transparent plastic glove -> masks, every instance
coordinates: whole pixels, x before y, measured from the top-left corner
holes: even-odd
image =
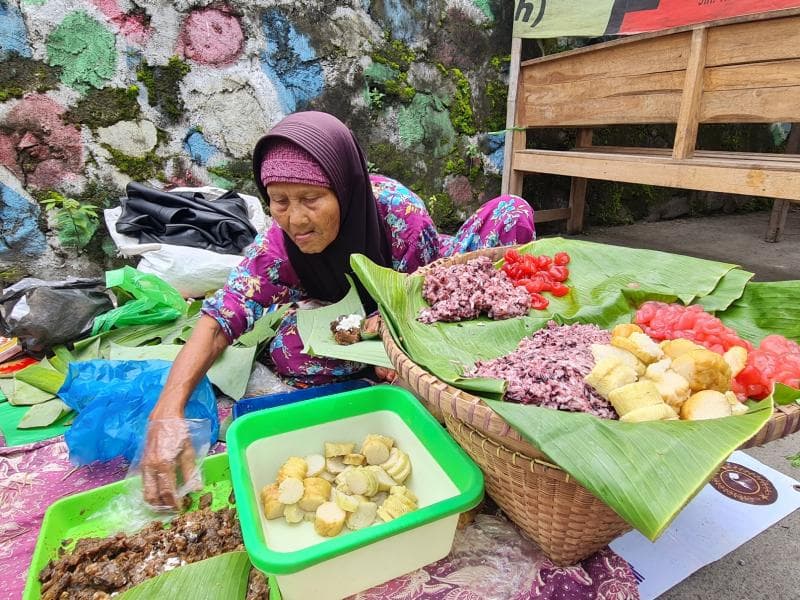
[[[197,491],[202,488],[199,465],[209,448],[210,424],[204,420],[177,419],[158,419],[149,421],[144,448],[141,455],[140,467],[142,473],[143,495],[146,502],[156,508],[169,510],[178,508],[181,497],[191,491]],[[205,436],[205,444],[201,441]]]

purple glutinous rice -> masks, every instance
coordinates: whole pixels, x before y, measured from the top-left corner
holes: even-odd
[[[430,324],[437,321],[452,322],[477,318],[482,313],[486,313],[491,319],[500,320],[527,314],[530,308],[530,296],[524,287],[515,287],[503,271],[496,270],[488,257],[480,257],[463,264],[435,267],[426,275],[422,293],[424,298],[431,306],[420,311],[419,321]]]
[[[612,406],[583,380],[594,367],[594,359],[590,348],[591,344],[608,344],[611,337],[610,333],[594,325],[578,324],[563,326],[550,320],[546,327],[523,339],[515,350],[508,355],[487,361],[477,361],[474,368],[464,375],[470,377],[487,377],[503,379],[508,383],[505,399],[509,401],[568,411],[586,412],[601,418],[614,419],[619,418]]]

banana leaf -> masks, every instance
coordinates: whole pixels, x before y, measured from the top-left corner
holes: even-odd
[[[47,392],[18,379],[13,379],[13,392],[8,396],[9,403],[15,406],[32,406],[46,402],[54,398],[54,393]]]
[[[55,395],[63,384],[65,380],[65,375],[51,366],[50,362],[45,359],[39,363],[25,368],[15,373],[15,380],[19,382],[23,382],[50,394]]]
[[[551,255],[559,250],[570,253],[570,294],[562,298],[552,298],[548,309],[515,319],[492,321],[484,318],[458,323],[420,324],[416,318],[426,304],[421,296],[422,276],[407,276],[379,267],[361,255],[350,260],[357,276],[376,300],[393,336],[415,362],[449,383],[482,397],[526,438],[650,539],[655,539],[735,448],[755,434],[772,413],[772,399],[765,400],[745,415],[701,422],[664,422],[631,424],[603,421],[593,416],[501,402],[506,382],[494,379],[464,379],[460,375],[478,359],[491,359],[511,352],[522,338],[553,319],[560,323],[589,322],[605,328],[631,320],[638,305],[647,300],[694,302],[712,295],[709,304],[728,305],[735,291],[749,280],[749,273],[731,274],[736,266],[664,253],[554,238],[533,242],[521,251]]]
[[[722,311],[728,308],[741,297],[747,284],[755,274],[739,269],[732,269],[722,278],[716,287],[710,294],[698,299],[696,303],[704,307],[706,311],[713,312]]]
[[[28,444],[56,437],[64,433],[73,413],[67,413],[50,426],[31,429],[18,429],[17,427],[30,409],[26,406],[14,406],[9,403],[0,403],[0,428],[7,446],[15,446]]]
[[[741,337],[757,344],[770,333],[777,333],[800,343],[800,280],[775,282],[751,282],[745,286],[742,296],[726,310],[716,314],[727,326],[737,331]]]
[[[275,311],[264,313],[255,323],[252,329],[248,332],[239,337],[236,341],[237,346],[247,347],[260,346],[274,337],[286,313],[291,308],[289,304],[279,306]]]
[[[349,345],[340,345],[335,342],[330,327],[330,323],[343,315],[358,314],[365,317],[365,313],[356,288],[350,279],[351,286],[347,295],[339,302],[318,308],[297,311],[297,324],[299,334],[304,343],[303,352],[311,356],[320,356],[340,359],[389,368],[393,367],[381,340],[365,340]]]
[[[57,422],[60,418],[71,411],[67,405],[59,399],[55,398],[54,399],[32,406],[23,417],[16,427],[19,429],[24,429],[41,428],[50,426]]]
[[[247,590],[249,573],[251,566],[247,553],[243,551],[227,553],[201,561],[182,566],[145,581],[119,595],[118,600],[151,600],[157,598],[169,599],[188,598],[195,600],[244,600]]]

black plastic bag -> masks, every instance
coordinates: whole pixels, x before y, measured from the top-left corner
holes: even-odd
[[[207,199],[201,192],[168,192],[155,189],[132,181],[126,188],[127,197],[121,200],[122,213],[116,224],[116,232],[136,237],[140,243],[152,242],[201,248],[224,254],[240,254],[254,239],[257,233],[248,217],[247,206],[243,198],[234,192],[229,192],[215,199]]]
[[[106,312],[114,308],[103,280],[70,278],[64,281],[45,281],[33,278],[26,278],[4,290],[0,298],[0,331],[5,336],[18,338],[26,352],[40,353],[53,346],[80,339],[91,331],[95,316]]]

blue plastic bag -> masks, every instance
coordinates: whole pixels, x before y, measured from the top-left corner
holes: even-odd
[[[144,443],[148,417],[164,386],[172,363],[160,360],[125,361],[93,360],[70,363],[65,382],[58,392],[58,396],[78,414],[65,436],[72,463],[80,465],[122,457],[131,462]],[[209,420],[212,444],[218,440],[219,426],[215,396],[208,378],[204,377],[191,396],[185,410],[186,419]]]

